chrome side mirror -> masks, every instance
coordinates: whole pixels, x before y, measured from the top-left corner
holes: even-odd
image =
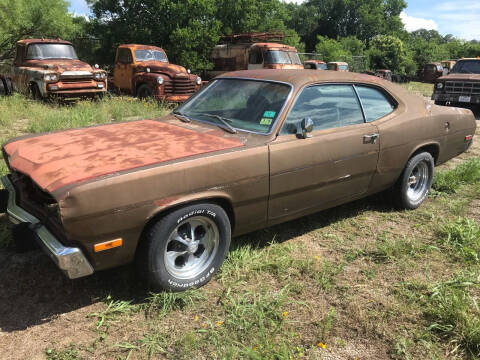
[[[298,133],[297,131],[297,137],[304,138],[302,139],[309,138],[313,135],[309,134],[307,134],[313,131],[314,125],[313,120],[309,117],[302,119],[300,126],[301,128],[301,133]]]

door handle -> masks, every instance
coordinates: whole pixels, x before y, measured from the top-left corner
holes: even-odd
[[[375,133],[373,134],[364,135],[363,138],[363,143],[366,144],[376,144],[376,142],[380,135],[377,133]]]

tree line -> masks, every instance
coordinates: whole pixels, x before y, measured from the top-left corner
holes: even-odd
[[[300,52],[319,53],[325,61],[352,61],[354,56],[363,56],[368,69],[388,68],[397,73],[412,75],[426,63],[452,58],[480,56],[480,43],[476,41],[465,41],[450,35],[443,36],[436,31],[423,29],[408,33],[399,16],[408,4],[403,0],[307,0],[301,4],[285,3],[279,0],[87,0],[92,12],[88,19],[68,13],[68,2],[64,0],[0,0],[0,60],[13,57],[15,42],[22,38],[30,37],[61,38],[73,41],[81,58],[104,65],[112,65],[117,45],[124,43],[137,43],[161,46],[166,50],[171,61],[198,71],[211,68],[210,52],[221,36],[236,33],[260,31],[282,31],[286,36],[285,43],[295,46]]]

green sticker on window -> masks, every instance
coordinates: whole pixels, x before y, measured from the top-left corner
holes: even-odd
[[[268,118],[274,118],[276,114],[276,112],[274,111],[265,111],[263,115],[263,117]]]
[[[271,125],[271,124],[273,120],[274,119],[269,118],[265,118],[265,117],[261,119],[260,124],[261,125]]]

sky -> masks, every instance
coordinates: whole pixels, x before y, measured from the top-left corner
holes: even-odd
[[[413,31],[420,28],[433,29],[438,31],[443,35],[451,34],[458,38],[469,40],[475,39],[480,40],[480,0],[459,0],[455,1],[443,0],[407,0],[408,5],[406,9],[402,12],[401,17],[407,31]],[[78,15],[88,15],[89,9],[85,0],[70,0],[70,5],[69,10]],[[288,2],[293,2],[300,3],[306,0],[285,0]]]

